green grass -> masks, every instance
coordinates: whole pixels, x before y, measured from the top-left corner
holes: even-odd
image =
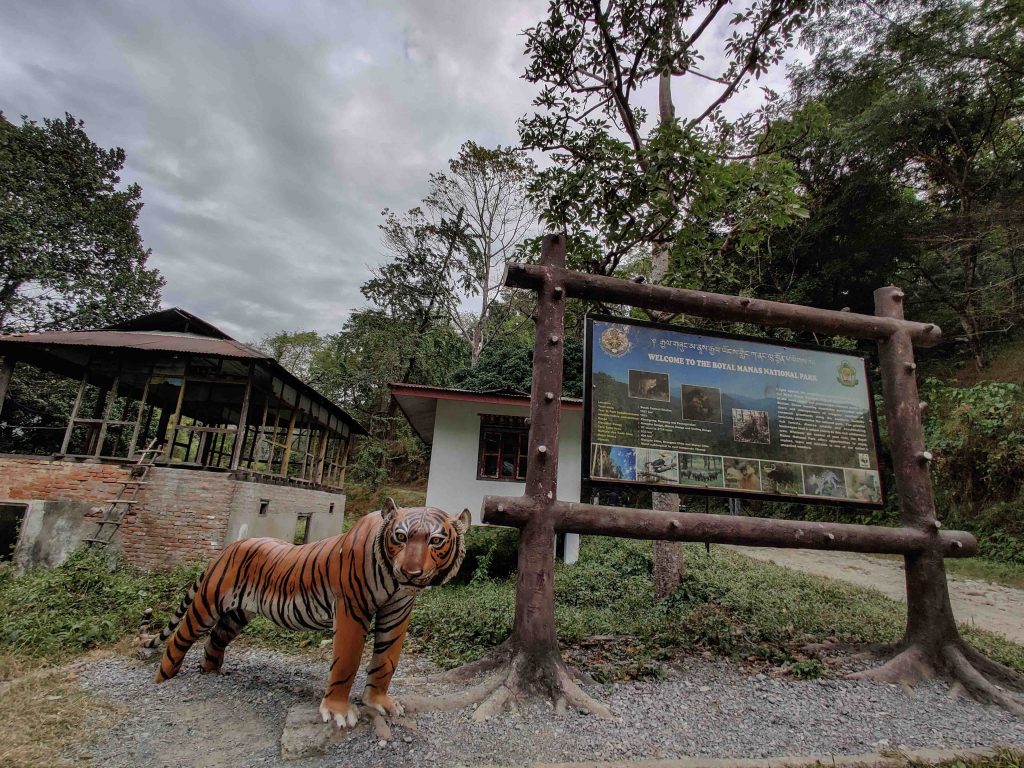
[[[960,577],[991,582],[1024,590],[1024,565],[1020,564],[995,561],[982,558],[950,558],[945,561],[947,572]]]
[[[183,593],[201,570],[200,566],[180,567],[166,574],[144,574],[123,566],[111,571],[106,554],[95,550],[79,550],[60,567],[49,569],[39,568],[17,577],[11,568],[0,569],[0,612],[5,616],[0,625],[0,653],[60,662],[91,648],[114,643],[137,632],[145,607],[159,608],[161,620],[165,620],[178,604]]]
[[[802,644],[832,640],[855,643],[893,642],[901,636],[905,620],[905,607],[876,592],[758,562],[716,548],[709,554],[697,545],[686,546],[686,580],[671,598],[658,604],[652,597],[650,544],[586,536],[579,564],[556,568],[556,612],[559,637],[568,655],[583,663],[591,673],[602,679],[658,675],[660,662],[696,651],[709,651],[721,656],[784,665],[801,677],[821,673],[799,652]],[[410,630],[419,647],[446,668],[473,659],[508,635],[513,622],[514,588],[513,580],[476,580],[470,584],[429,591],[419,599]],[[998,660],[1024,671],[1024,648],[982,630],[964,628],[971,640]]]
[[[686,580],[670,599],[656,603],[652,594],[650,544],[586,536],[578,565],[556,567],[556,612],[559,637],[566,654],[603,680],[658,676],[665,662],[696,651],[787,668],[796,677],[817,677],[827,670],[799,650],[807,642],[890,642],[899,638],[904,625],[904,607],[879,593],[753,561],[716,547],[709,555],[701,546],[686,546]],[[9,570],[0,571],[0,655],[60,662],[95,647],[111,645],[135,634],[144,608],[153,606],[157,622],[164,623],[200,568],[180,568],[169,574],[145,574],[123,567],[111,572],[103,556],[84,550],[60,567],[16,576]],[[509,636],[514,616],[514,578],[493,577],[493,565],[502,559],[486,555],[495,545],[487,535],[474,548],[487,556],[477,556],[466,583],[428,590],[418,600],[410,628],[411,645],[446,668],[476,658]],[[239,641],[294,653],[319,647],[330,633],[294,633],[257,618]],[[963,627],[964,635],[995,659],[1024,671],[1024,648],[976,628]]]
[[[999,561],[980,557],[971,558],[947,558],[944,562],[947,573],[953,575],[964,578],[985,581],[1020,589],[1024,589],[1024,565],[1016,563]],[[880,554],[870,555],[882,559],[902,561],[903,555]]]
[[[1024,750],[1001,750],[995,755],[988,757],[966,757],[938,763],[925,763],[917,761],[907,761],[907,768],[970,768],[1022,768],[1024,764]]]

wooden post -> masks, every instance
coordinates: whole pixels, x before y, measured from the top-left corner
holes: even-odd
[[[315,482],[322,484],[325,465],[327,448],[330,438],[330,433],[327,428],[321,428],[319,433],[320,437],[319,444],[319,453],[317,467],[315,477]]]
[[[143,413],[146,409],[149,387],[152,374],[151,372],[145,382],[141,400],[138,407],[139,408],[137,418],[134,426],[128,451],[128,458],[134,458],[143,421]],[[151,417],[152,413],[151,407],[148,415]]]
[[[336,470],[337,474],[337,478],[336,482],[338,487],[344,488],[345,483],[352,436],[350,431],[350,435],[342,440],[344,446],[343,451],[340,444],[336,453],[342,452],[340,471]]]
[[[311,426],[304,429],[300,429],[300,433],[299,437],[302,445],[302,460],[301,467],[299,471],[299,477],[303,479],[307,479],[307,465],[309,461],[311,453],[310,446],[313,432]]]
[[[248,469],[252,470],[256,461],[256,452],[258,445],[264,441],[264,435],[266,427],[266,422],[269,406],[269,395],[264,402],[260,425],[261,426],[253,428],[253,439],[251,441],[246,464]]]
[[[734,516],[717,514],[661,511],[568,502],[558,502],[552,506],[550,514],[555,532],[567,532],[648,540],[684,541],[735,545],[891,554],[921,553],[937,548],[944,557],[968,557],[977,554],[977,540],[968,532],[924,530],[912,527],[895,527]],[[535,507],[528,498],[487,496],[484,500],[483,523],[521,527],[528,523]]]
[[[280,402],[284,402],[280,400],[278,405],[275,409],[275,416],[272,435],[272,439],[269,441],[270,445],[270,449],[267,460],[265,463],[264,471],[269,474],[274,474],[273,468],[275,453],[276,455],[280,420]]]
[[[169,438],[166,439],[166,447],[164,453],[166,460],[171,461],[174,446],[177,440],[178,423],[181,415],[187,382],[186,376],[182,375],[178,396],[174,413],[169,417],[167,429],[170,433]],[[186,449],[186,461],[188,457],[187,455],[188,449]],[[191,431],[190,434],[190,445],[191,443]]]
[[[5,357],[0,365],[0,415],[2,412],[10,382],[13,374],[15,363],[10,357]]]
[[[294,428],[299,412],[298,407],[292,410],[287,430],[280,475],[288,478],[288,472],[291,454],[292,442],[294,435]]]
[[[170,422],[171,412],[161,405],[160,410],[161,410],[154,437],[156,437],[160,445],[165,446],[163,450],[166,451],[167,434]]]
[[[564,268],[552,268],[542,265],[513,263],[506,269],[505,286],[538,290],[547,281],[552,280],[563,286],[567,297],[604,301],[609,304],[620,304],[672,313],[682,313],[719,320],[789,328],[795,330],[884,341],[898,330],[907,331],[915,345],[928,347],[937,345],[943,337],[937,325],[878,315],[868,315],[678,288],[641,284],[619,278],[575,272]]]
[[[68,450],[76,418],[83,398],[88,376],[88,366],[87,366],[79,387],[71,412],[68,423],[62,443],[61,454],[66,455]]]
[[[230,466],[230,470],[238,470],[247,432],[247,423],[250,401],[252,385],[252,381],[254,374],[254,365],[250,364],[249,369],[249,373],[241,406],[240,416],[235,435],[235,439],[232,451]]]
[[[909,333],[901,329],[879,344],[880,368],[886,411],[886,424],[900,506],[901,521],[905,527],[920,530],[934,540],[934,546],[924,551],[905,555],[905,566],[907,589],[907,620],[906,641],[923,647],[929,655],[939,653],[942,645],[958,635],[949,598],[929,469],[931,455],[926,451],[912,340]],[[882,317],[904,320],[903,291],[891,286],[874,291],[876,314]]]
[[[529,498],[532,511],[520,533],[514,627],[512,641],[527,657],[542,661],[541,666],[560,658],[556,638],[554,612],[554,521],[551,512],[557,500],[557,481],[559,433],[563,372],[564,326],[564,288],[546,278],[538,293],[530,419],[529,448],[525,496]],[[566,255],[564,235],[548,235],[543,239],[541,262],[542,268],[564,268]]]

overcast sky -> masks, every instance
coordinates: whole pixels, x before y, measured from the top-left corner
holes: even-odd
[[[428,173],[442,168],[467,138],[487,146],[516,143],[515,120],[528,111],[536,89],[519,78],[525,66],[521,31],[544,17],[546,0],[342,1],[274,3],[183,1],[160,3],[125,0],[8,0],[0,13],[0,110],[10,119],[56,117],[67,111],[84,120],[90,137],[102,146],[122,146],[128,155],[123,179],[142,185],[144,205],[139,224],[153,264],[165,275],[164,305],[179,305],[246,341],[280,330],[337,331],[351,310],[365,305],[358,287],[383,258],[377,227],[383,207],[402,211],[417,204],[425,192]],[[687,94],[675,95],[684,112]]]

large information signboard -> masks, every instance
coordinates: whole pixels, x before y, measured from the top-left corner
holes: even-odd
[[[699,493],[881,506],[884,500],[877,455],[877,428],[864,358],[854,353],[791,345],[783,346],[752,338],[709,334],[623,318],[590,316],[587,323],[584,446],[584,479],[603,484],[626,484]]]

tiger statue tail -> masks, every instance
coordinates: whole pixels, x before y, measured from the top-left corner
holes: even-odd
[[[210,633],[203,648],[204,652],[199,671],[206,673],[219,671],[224,659],[224,652],[227,645],[238,636],[248,623],[252,616],[241,610],[225,610],[209,593],[211,577],[216,584],[218,568],[223,568],[224,556],[212,562],[187,591],[174,615],[160,634],[149,640],[147,644],[151,648],[163,643],[167,643],[155,678],[155,683],[161,683],[174,677],[179,671],[190,648],[204,635]],[[223,554],[230,558],[241,542],[227,546]]]
[[[205,573],[198,576],[181,601],[174,615],[159,634],[151,634],[147,632],[152,609],[146,609],[143,626],[140,630],[141,640],[140,647],[148,649],[155,649],[167,642],[168,638],[172,635],[184,616],[199,590]]]

